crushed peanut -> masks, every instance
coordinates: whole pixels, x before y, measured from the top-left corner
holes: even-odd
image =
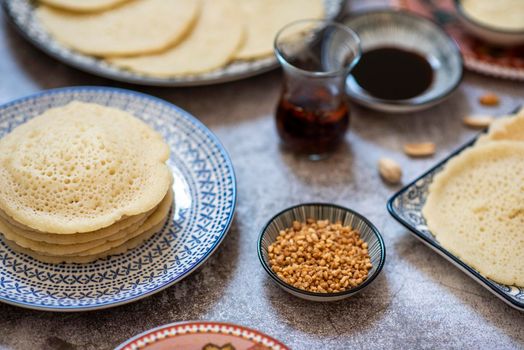
[[[470,115],[472,116],[467,116],[463,118],[463,122],[465,126],[476,129],[489,127],[488,126],[493,122],[494,118],[492,116],[486,115]]]
[[[479,103],[485,106],[495,106],[499,105],[500,101],[499,96],[494,93],[489,92],[479,97]]]
[[[357,286],[365,281],[372,266],[368,250],[368,244],[361,239],[359,232],[348,226],[344,226],[339,222],[332,224],[327,220],[317,220],[309,219],[304,223],[294,221],[292,227],[281,231],[274,242],[268,248],[269,262],[272,270],[285,282],[297,288],[318,293],[337,293]]]
[[[428,142],[425,142],[421,143],[415,143],[405,144],[403,148],[404,148],[404,153],[411,157],[427,157],[431,156],[435,153],[436,149],[436,147],[434,143]]]

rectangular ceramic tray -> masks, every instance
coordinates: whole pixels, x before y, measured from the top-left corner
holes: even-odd
[[[428,192],[428,187],[431,183],[434,176],[441,171],[444,166],[450,159],[475,143],[478,136],[454,152],[445,159],[426,172],[395,194],[388,202],[388,210],[393,217],[411,231],[415,237],[419,239],[428,246],[460,269],[480,284],[505,302],[509,305],[521,311],[524,311],[524,288],[499,284],[482,276],[478,272],[445,248],[441,246],[434,236],[428,229],[426,225],[425,219],[422,214],[422,209],[426,200]]]

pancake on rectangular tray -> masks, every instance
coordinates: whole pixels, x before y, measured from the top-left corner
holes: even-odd
[[[47,262],[88,262],[135,247],[160,229],[167,219],[173,202],[172,175],[166,163],[169,155],[169,148],[160,135],[134,116],[119,109],[84,102],[74,101],[64,106],[51,109],[21,125],[0,140],[0,230],[5,240],[13,249]]]
[[[429,188],[429,193],[422,211],[429,230],[433,233],[440,244],[478,271],[482,275],[502,284],[524,286],[524,143],[512,141],[490,141],[481,143],[469,148],[447,162],[443,170],[435,176]]]
[[[499,141],[503,140],[510,141],[524,141],[524,108],[521,108],[516,114],[503,117],[499,118],[491,124],[486,134],[479,137],[476,144],[480,144],[492,141]]]

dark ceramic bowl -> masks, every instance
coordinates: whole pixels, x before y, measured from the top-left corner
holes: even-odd
[[[259,259],[264,269],[275,283],[287,292],[303,299],[314,301],[337,301],[351,296],[359,292],[371,284],[380,272],[384,264],[386,255],[384,242],[381,235],[378,230],[370,221],[360,214],[348,209],[334,204],[316,203],[307,203],[298,205],[284,210],[276,215],[265,225],[260,234],[258,242],[258,253]],[[368,243],[368,249],[371,260],[373,266],[369,272],[366,280],[358,286],[341,292],[333,293],[323,293],[311,292],[297,288],[281,280],[272,270],[269,264],[268,251],[269,245],[275,241],[280,231],[292,226],[293,221],[305,222],[309,218],[320,220],[326,219],[332,222],[340,221],[343,225],[352,227],[360,232],[362,240]]]

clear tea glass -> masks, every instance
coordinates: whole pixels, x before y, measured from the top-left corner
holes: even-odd
[[[350,71],[358,61],[361,53],[359,36],[347,26],[333,22],[320,20],[300,20],[287,25],[277,34],[274,45],[276,56],[283,69],[284,79],[281,97],[277,107],[276,116],[277,129],[285,147],[297,153],[307,154],[311,159],[321,159],[336,149],[342,142],[349,124],[349,110],[345,92],[345,81]]]

